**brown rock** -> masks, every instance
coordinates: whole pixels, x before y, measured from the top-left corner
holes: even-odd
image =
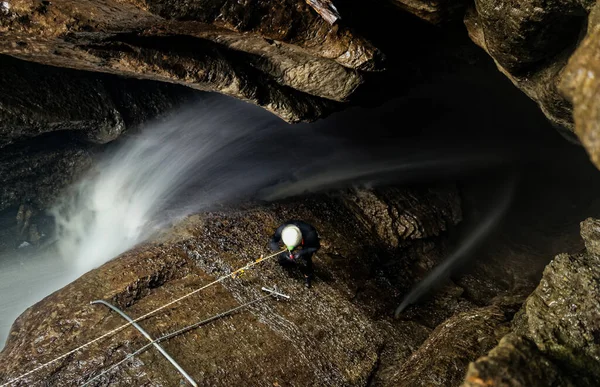
[[[552,1],[530,0],[525,1],[509,0],[498,1],[482,0],[477,0],[475,4],[480,27],[483,31],[486,46],[489,53],[503,69],[515,75],[519,75],[536,69],[540,63],[554,57],[577,40],[581,26],[584,21],[585,9],[579,2],[575,1],[556,0]]]
[[[384,191],[370,190],[361,190],[349,195],[348,199],[364,222],[368,229],[372,229],[374,233],[391,246],[398,247],[406,240],[421,239],[439,235],[451,225],[459,223],[462,216],[456,190],[444,191],[434,189],[421,193],[417,196],[407,195],[400,190],[389,189]]]
[[[405,359],[425,338],[430,330],[417,323],[408,322],[397,325],[391,319],[392,308],[388,308],[387,315],[380,313],[378,303],[387,306],[396,302],[394,287],[377,266],[385,253],[390,258],[399,258],[381,249],[376,256],[368,247],[382,244],[377,236],[362,228],[361,223],[340,197],[313,196],[288,204],[276,204],[264,208],[206,214],[189,220],[178,228],[176,234],[133,250],[89,273],[26,311],[17,321],[0,359],[0,383],[34,366],[122,324],[122,319],[100,306],[88,305],[92,299],[107,299],[135,317],[230,272],[264,253],[269,235],[286,218],[302,218],[316,225],[323,241],[323,247],[315,256],[317,277],[311,289],[304,289],[302,275],[296,270],[285,271],[274,261],[264,263],[235,280],[228,280],[140,323],[154,336],[169,332],[260,296],[260,286],[275,286],[293,297],[289,302],[268,301],[164,343],[165,348],[190,373],[207,385],[264,385],[281,384],[351,386],[365,385],[377,371],[382,356],[394,352],[397,359]],[[29,385],[41,380],[56,386],[80,384],[143,345],[145,339],[129,329],[20,381],[17,385]],[[177,386],[181,376],[154,351],[148,351],[101,379],[101,384],[122,385],[151,383]],[[424,259],[437,252],[429,250],[421,253]],[[431,211],[437,214],[455,210],[447,208]]]
[[[126,130],[134,130],[150,120],[159,118],[167,112],[191,100],[199,94],[191,89],[175,85],[121,78],[116,76],[51,67],[0,55],[0,211],[27,203],[39,210],[47,209],[67,185],[71,184],[76,176],[91,165],[90,153],[102,149],[102,144],[113,141]]]
[[[470,366],[464,386],[534,386],[561,385],[596,386],[600,381],[600,343],[597,336],[600,331],[600,257],[597,253],[598,221],[592,218],[582,222],[581,234],[589,251],[580,254],[572,255],[560,254],[545,269],[542,280],[534,292],[529,296],[513,322],[513,332],[504,338],[497,348]]]
[[[0,31],[3,35],[0,45],[0,52],[24,59],[57,66],[109,73],[181,84],[202,90],[216,91],[258,104],[290,121],[313,120],[337,108],[335,101],[345,101],[364,80],[358,70],[370,71],[380,69],[381,53],[368,42],[345,27],[330,25],[302,0],[281,0],[277,2],[257,0],[242,3],[237,1],[200,1],[191,3],[186,1],[136,0],[123,1],[107,0],[101,2],[62,0],[39,4],[21,0],[10,1],[10,8],[0,20]]]
[[[600,104],[597,97],[600,92],[598,77],[600,73],[600,20],[598,7],[594,1],[557,0],[553,1],[530,0],[524,1],[505,0],[501,1],[477,0],[474,7],[467,12],[465,22],[471,39],[489,53],[503,73],[519,88],[535,101],[550,120],[560,128],[565,128],[575,133],[588,152],[595,165],[600,167],[600,142],[599,138]]]
[[[140,124],[192,99],[196,94],[192,90],[174,85],[123,79],[118,77],[57,68],[24,61],[7,56],[0,56],[0,148],[54,132],[70,133],[73,137],[97,144],[103,144],[114,140],[126,130],[136,128]]]
[[[534,342],[542,353],[575,372],[592,375],[600,380],[600,344],[597,339],[597,332],[600,332],[600,288],[598,284],[600,277],[600,257],[590,254],[570,256],[565,254],[557,256],[546,269],[540,285],[527,300],[515,323],[515,332],[526,337]]]
[[[506,329],[508,319],[500,308],[496,306],[476,309],[456,315],[440,324],[418,350],[414,352],[408,360],[394,370],[386,370],[390,374],[381,385],[408,386],[450,386],[457,385],[463,380],[464,371],[470,360],[487,352],[496,345],[497,339]]]
[[[535,345],[525,338],[511,333],[502,338],[498,346],[487,355],[470,364],[463,387],[489,387],[498,386],[511,387],[562,386],[569,387],[579,385],[563,374],[556,365],[539,351]]]
[[[568,62],[561,84],[561,88],[574,106],[573,114],[575,122],[575,132],[586,149],[595,165],[600,168],[600,104],[598,96],[600,95],[600,19],[598,15],[600,7],[596,6],[596,11],[590,17],[589,22],[588,33]]]
[[[596,255],[600,255],[600,220],[592,218],[589,218],[582,222],[581,223],[581,236],[584,241],[586,249],[588,253]]]
[[[442,23],[461,16],[466,6],[466,2],[461,0],[388,0],[389,2],[402,9],[417,16],[422,19],[434,24]]]
[[[466,12],[465,23],[472,40],[488,52],[495,61],[499,69],[519,88],[535,101],[550,120],[557,126],[573,130],[572,105],[564,97],[558,89],[561,79],[561,73],[578,40],[580,31],[585,22],[585,8],[581,3],[555,1],[542,3],[535,0],[524,3],[520,1],[507,1],[497,2],[482,0],[476,2],[476,7]]]

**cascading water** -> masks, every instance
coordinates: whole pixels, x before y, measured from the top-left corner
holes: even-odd
[[[204,100],[147,127],[140,133],[131,136],[105,154],[89,174],[67,191],[51,212],[56,220],[56,239],[45,251],[26,255],[22,253],[0,259],[0,342],[3,342],[11,323],[25,308],[92,269],[99,266],[146,239],[164,224],[195,211],[240,197],[251,196],[252,192],[276,177],[281,169],[261,162],[260,153],[269,153],[263,147],[278,147],[278,143],[268,140],[285,123],[253,106],[219,97]]]
[[[220,96],[211,96],[158,122],[153,123],[137,134],[132,134],[104,154],[89,174],[67,191],[51,212],[56,219],[56,238],[52,246],[34,256],[1,257],[0,263],[0,342],[3,342],[12,322],[27,307],[90,270],[99,266],[145,240],[166,225],[191,213],[208,209],[216,205],[257,198],[269,200],[341,186],[372,182],[405,181],[418,177],[464,173],[467,169],[488,168],[506,159],[505,153],[483,147],[465,153],[459,148],[454,149],[446,142],[443,147],[428,142],[427,146],[409,141],[367,144],[324,135],[327,122],[291,126],[257,107]]]
[[[278,169],[260,170],[252,161],[252,153],[258,151],[254,146],[278,124],[274,119],[253,109],[232,110],[230,105],[226,107],[218,100],[212,100],[179,113],[163,122],[151,125],[140,134],[129,138],[124,144],[106,156],[88,177],[82,180],[53,210],[57,225],[57,248],[59,255],[70,261],[78,273],[82,273],[100,265],[145,239],[165,222],[195,210],[240,196],[249,195],[254,187],[260,186],[276,175]]]

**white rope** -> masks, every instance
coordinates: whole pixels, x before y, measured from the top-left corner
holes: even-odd
[[[92,340],[64,354],[57,357],[52,360],[37,367],[1,385],[0,387],[6,387],[54,363],[87,347],[92,344],[115,334],[129,326],[150,316],[201,291],[207,288],[223,281],[240,272],[248,269],[266,260],[274,257],[286,251],[284,248],[283,250],[268,256],[260,258],[257,260],[227,275],[223,276],[208,284],[162,306],[143,315]]]
[[[116,363],[109,368],[94,377],[79,387],[86,387],[94,381],[100,378],[134,357],[148,349],[153,345],[182,334],[213,321],[231,314],[239,310],[270,297],[276,297],[276,294],[270,294],[238,306],[226,311],[213,316],[209,318],[193,324],[171,333],[167,334],[156,339],[145,345],[136,351],[127,355],[120,361]]]

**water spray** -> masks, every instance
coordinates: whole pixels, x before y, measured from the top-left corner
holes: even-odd
[[[394,315],[397,319],[405,309],[412,304],[418,301],[433,288],[444,278],[451,273],[454,268],[461,263],[463,258],[467,257],[471,252],[483,242],[500,223],[509,208],[513,198],[516,184],[516,180],[515,176],[511,176],[503,186],[503,190],[499,193],[497,201],[484,219],[475,227],[473,231],[446,260],[432,270],[404,299],[395,311]]]

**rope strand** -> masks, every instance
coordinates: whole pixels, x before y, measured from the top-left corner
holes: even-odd
[[[188,326],[181,329],[158,338],[140,348],[134,352],[129,354],[124,358],[107,369],[86,382],[80,387],[86,387],[94,381],[105,375],[129,360],[148,349],[153,345],[182,334],[213,321],[234,313],[239,310],[270,297],[276,297],[276,295],[270,294],[228,310],[201,321]]]
[[[143,315],[106,333],[88,342],[33,369],[1,385],[0,387],[6,387],[36,372],[85,348],[103,339],[113,335],[130,326],[135,323],[145,319],[152,315],[201,291],[209,287],[221,282],[230,277],[244,270],[246,270],[266,260],[274,257],[286,251],[284,248],[283,250],[268,256],[259,259],[227,275],[223,276],[208,284],[174,300]]]

